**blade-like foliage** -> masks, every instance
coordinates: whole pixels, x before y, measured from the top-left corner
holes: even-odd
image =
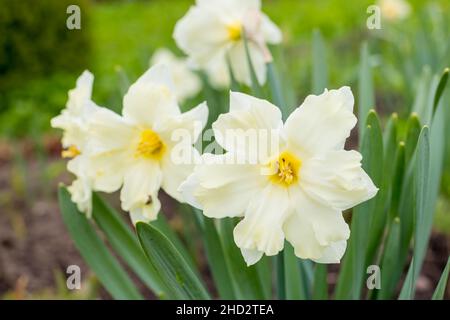
[[[170,295],[178,299],[209,299],[209,295],[207,291],[200,280],[183,257],[169,239],[154,227],[140,221],[136,226],[137,233],[141,244],[150,262],[153,266],[159,272],[164,283]]]
[[[59,204],[64,222],[78,250],[86,262],[112,297],[116,299],[142,299],[142,297],[127,274],[118,262],[109,251],[86,216],[78,211],[76,205],[72,203],[70,195],[65,187],[60,187],[58,192]]]

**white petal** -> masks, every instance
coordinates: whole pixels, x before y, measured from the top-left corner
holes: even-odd
[[[164,118],[156,123],[154,128],[166,144],[173,145],[181,142],[186,143],[189,145],[195,144],[206,124],[208,117],[208,107],[205,101],[194,108],[184,113]]]
[[[289,197],[286,189],[269,183],[262,192],[252,198],[245,213],[244,219],[239,222],[234,230],[234,238],[237,245],[240,249],[255,250],[263,252],[267,255],[271,256],[276,254],[283,249],[285,235],[284,237],[283,227],[289,208]]]
[[[279,137],[278,132],[282,126],[281,113],[277,107],[265,100],[259,99],[242,93],[230,92],[230,113],[222,114],[212,125],[216,141],[224,148],[229,151],[242,155],[250,156],[254,157],[256,152],[258,157],[266,153],[267,155],[280,150],[274,150],[274,148],[278,148],[280,141],[277,141]]]
[[[203,67],[216,57],[224,58],[224,52],[228,45],[228,34],[225,21],[223,19],[223,14],[217,11],[217,7],[211,6],[200,7],[191,7],[184,17],[179,20],[175,27],[173,36],[178,46],[199,66]]]
[[[282,40],[282,33],[280,29],[269,19],[267,15],[263,14],[262,15],[262,22],[261,26],[264,37],[267,43],[273,44],[277,44],[281,42]]]
[[[69,98],[66,105],[66,108],[62,110],[61,114],[51,119],[51,127],[63,129],[62,145],[66,148],[71,146],[75,146],[80,150],[84,149],[87,137],[86,136],[87,122],[93,112],[96,110],[97,106],[91,101],[91,97],[93,81],[93,75],[88,71],[84,71],[82,75],[77,80],[76,88],[69,91]]]
[[[309,95],[305,100],[302,105],[298,108],[290,115],[285,124],[285,131],[290,144],[301,153],[306,154],[316,154],[331,150],[342,149],[347,138],[349,137],[351,129],[355,126],[357,120],[353,113],[354,98],[349,87],[343,87],[337,90],[326,91],[322,94],[318,96],[314,95]]]
[[[120,198],[123,210],[128,211],[148,205],[154,201],[152,195],[157,194],[161,184],[162,176],[158,163],[154,161],[144,159],[134,163],[133,165],[129,167],[125,173],[124,178],[123,186],[121,190]]]
[[[180,113],[175,92],[170,76],[169,70],[163,65],[156,65],[148,70],[137,82],[131,85],[123,100],[123,114],[124,118],[136,124],[152,128],[156,120],[162,117],[172,115],[176,115]]]
[[[109,152],[115,150],[122,150],[129,147],[134,143],[134,139],[139,136],[137,129],[125,121],[122,117],[110,110],[105,108],[98,108],[96,112],[92,116],[89,122],[88,130],[89,140],[89,152],[92,154],[98,154],[104,152]]]
[[[230,84],[230,77],[228,65],[227,65],[225,56],[225,52],[221,52],[220,54],[215,57],[207,64],[202,68],[200,68],[207,72],[208,80],[214,88],[221,89],[225,89],[229,88]],[[199,69],[198,66],[194,68]]]
[[[181,194],[184,201],[190,205],[198,209],[203,209],[203,205],[196,199],[198,193],[206,191],[200,187],[200,182],[199,175],[194,172],[189,175],[186,180],[181,183],[177,191]]]
[[[190,154],[189,159],[183,160],[182,159],[178,160],[176,156],[172,156],[170,151],[164,156],[161,162],[161,168],[163,172],[162,188],[163,188],[165,192],[175,199],[180,202],[185,202],[184,198],[179,190],[180,186],[194,170],[194,165],[199,162],[200,156],[197,150],[189,145],[185,147],[185,151]]]
[[[294,211],[291,213],[284,226],[284,231],[286,235],[286,239],[291,243],[295,250],[295,254],[300,258],[317,260],[323,256],[326,248],[333,243],[349,239],[350,231],[342,216],[342,212],[323,205],[310,198],[298,187],[290,188],[291,199],[294,203]]]
[[[90,162],[87,156],[82,154],[69,161],[67,166],[69,171],[76,175],[76,178],[68,188],[68,190],[71,195],[71,200],[77,204],[78,210],[85,213],[89,217],[91,217],[92,211],[92,181],[88,174]]]
[[[186,181],[181,184],[180,189],[186,201],[195,207],[204,209],[204,215],[213,218],[219,218],[241,216],[247,207],[250,200],[263,186],[268,179],[261,175],[257,166],[244,164],[240,165],[236,164],[227,164],[227,155],[219,155],[203,154],[204,162],[194,168],[194,173],[190,175]]]
[[[95,190],[109,193],[117,191],[121,186],[123,184],[125,173],[128,167],[131,166],[132,162],[128,153],[121,151],[112,151],[110,152],[106,152],[98,155],[90,156],[90,162],[89,173],[93,180],[93,186]]]
[[[68,190],[71,195],[71,200],[76,203],[79,211],[84,212],[89,219],[92,214],[92,192],[91,185],[88,179],[76,178],[68,188]]]
[[[91,100],[92,90],[94,78],[93,74],[86,70],[85,70],[76,81],[76,88],[69,91],[69,97],[68,101],[66,105],[66,109],[73,115],[81,115],[83,111],[85,103]]]
[[[335,242],[334,242],[324,249],[322,256],[318,259],[313,259],[317,263],[329,264],[336,263],[340,263],[340,261],[344,254],[346,250],[347,245],[347,241],[343,240]]]
[[[250,86],[252,81],[251,76],[250,70],[246,54],[245,46],[243,40],[231,47],[228,53],[232,69],[235,77],[238,82],[243,83]],[[254,44],[250,42],[248,45],[251,61],[259,84],[262,85],[266,82],[266,72],[267,74],[266,63],[264,57],[261,50]]]
[[[157,216],[161,208],[161,204],[158,198],[157,193],[151,195],[152,199],[152,203],[149,205],[144,205],[133,208],[130,212],[130,217],[134,225],[141,221],[143,222],[147,222],[152,221],[157,219]]]
[[[85,70],[76,81],[76,88],[82,91],[82,95],[87,99],[90,99],[92,94],[92,90],[94,78],[94,75],[90,72],[91,71]]]
[[[370,178],[361,167],[362,156],[356,151],[349,151],[341,150],[339,151],[330,151],[321,156],[309,159],[302,164],[300,183],[304,190],[312,197],[320,202],[325,203],[334,208],[342,210],[348,209],[375,196],[378,190],[374,185]]]
[[[257,250],[245,249],[241,249],[241,252],[244,259],[248,267],[258,262],[262,257],[264,253],[264,252],[259,251]]]

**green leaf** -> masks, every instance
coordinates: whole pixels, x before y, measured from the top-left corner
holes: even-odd
[[[165,289],[156,269],[149,263],[142,249],[136,236],[126,224],[117,212],[106,204],[99,195],[94,193],[93,196],[93,218],[102,231],[104,232],[109,242],[113,248],[142,280],[158,297],[163,298]]]
[[[406,126],[406,134],[405,157],[405,161],[406,163],[410,163],[416,147],[419,135],[420,135],[421,127],[420,121],[418,117],[417,113],[413,112],[414,113],[411,113],[408,119]]]
[[[326,48],[325,43],[321,34],[319,30],[314,30],[312,40],[312,94],[321,94],[328,84],[328,71],[326,53]]]
[[[381,279],[381,288],[377,295],[377,299],[390,299],[396,287],[397,282],[391,281],[391,275],[394,274],[395,270],[399,268],[398,261],[398,256],[400,240],[400,220],[397,216],[391,223],[389,233],[385,247],[381,264],[381,270],[382,274]]]
[[[284,97],[279,78],[275,70],[275,68],[273,62],[266,64],[267,68],[267,78],[270,89],[271,95],[271,100],[275,105],[279,107],[282,112],[284,120],[288,115],[287,112],[287,106]]]
[[[391,202],[390,205],[390,218],[391,220],[396,217],[399,217],[399,205],[403,183],[405,171],[405,143],[401,140],[398,145],[397,152],[396,152],[394,164],[395,164],[393,173],[392,174]]]
[[[303,300],[310,299],[311,295],[313,278],[312,262],[297,258],[295,255],[293,247],[289,243],[285,243],[283,254],[284,254],[285,277],[286,299],[291,300]]]
[[[225,254],[222,247],[219,235],[218,233],[213,219],[205,217],[204,220],[204,226],[202,234],[205,241],[203,241],[208,261],[214,281],[221,299],[236,299],[235,292],[234,294],[233,280],[231,276],[226,263]]]
[[[316,264],[316,267],[314,273],[313,299],[316,300],[324,300],[328,299],[328,294],[327,273],[327,265],[325,264]]]
[[[412,108],[413,112],[417,113],[420,119],[423,124],[429,124],[431,119],[432,109],[430,110],[428,107],[430,93],[429,93],[432,80],[432,74],[430,68],[427,66],[425,66],[422,71],[422,73],[419,79],[418,85],[416,89],[416,93],[413,106]]]
[[[414,216],[415,220],[414,241],[414,251],[413,260],[410,266],[411,272],[408,271],[409,275],[406,280],[401,292],[400,297],[403,299],[412,299],[414,296],[414,289],[417,277],[420,271],[423,253],[421,251],[426,244],[428,238],[426,210],[427,193],[429,188],[430,168],[430,147],[429,130],[427,126],[424,126],[420,134],[418,142],[413,184],[414,184]]]
[[[447,283],[450,270],[450,256],[447,261],[447,263],[438,283],[438,284],[432,297],[433,300],[441,300],[444,298],[445,290]]]
[[[176,299],[209,299],[208,293],[200,280],[183,257],[172,243],[167,237],[154,227],[140,221],[136,226],[137,233],[142,247],[150,262],[153,266],[160,273],[161,278],[169,292],[170,296],[176,297]]]
[[[402,177],[403,175],[403,167],[404,161],[399,154],[399,147],[397,147],[398,125],[398,117],[396,113],[393,113],[387,122],[383,139],[384,152],[383,167],[383,174],[382,183],[378,192],[377,208],[374,214],[371,227],[369,233],[369,239],[366,257],[367,264],[378,264],[376,253],[382,245],[383,241],[382,241],[386,225],[388,209],[392,199],[392,194],[395,188],[401,188],[401,181],[397,186],[395,178]],[[393,157],[397,160],[392,161]]]
[[[441,76],[440,80],[435,93],[433,104],[433,114],[435,113],[438,106],[440,100],[445,89],[447,83],[450,70],[449,68],[446,68]]]
[[[385,127],[383,138],[384,146],[384,158],[391,157],[395,152],[397,146],[398,130],[398,114],[394,112],[395,113],[392,113]]]
[[[285,268],[284,257],[284,253],[280,252],[275,258],[276,258],[276,267],[277,285],[276,290],[277,288],[277,295],[279,300],[285,300],[286,298],[286,287]]]
[[[142,297],[127,274],[116,259],[112,255],[108,250],[85,215],[79,212],[75,204],[71,202],[71,198],[69,193],[65,187],[60,187],[58,192],[59,204],[64,222],[76,246],[82,256],[86,262],[112,297],[116,299],[142,299]]]
[[[313,262],[309,260],[301,259],[297,259],[298,261],[298,265],[300,269],[301,280],[302,286],[303,294],[306,298],[307,299],[311,299],[312,295],[312,287],[314,279],[314,275]]]
[[[360,297],[365,269],[366,263],[366,252],[368,247],[369,237],[369,233],[371,229],[374,213],[383,208],[379,203],[380,193],[374,198],[355,207],[353,210],[351,226],[351,234],[347,251],[342,263],[342,269],[340,273],[336,290],[336,299],[357,299]],[[371,110],[367,116],[366,127],[362,142],[361,153],[363,157],[362,164],[364,169],[372,179],[375,185],[380,187],[383,171],[383,146],[381,130],[378,118],[375,111]]]
[[[370,54],[368,45],[365,41],[361,47],[359,72],[358,81],[358,118],[361,124],[359,128],[359,134],[360,140],[363,135],[365,130],[364,127],[364,121],[367,117],[370,109],[375,107],[375,99],[372,76],[372,72],[370,62]]]
[[[399,215],[401,222],[401,235],[400,240],[401,242],[399,256],[401,262],[403,263],[408,254],[409,246],[413,231],[414,218],[413,209],[413,172],[415,160],[414,156],[417,146],[419,135],[420,135],[421,127],[417,114],[414,111],[410,116],[407,122],[406,127],[405,158],[405,167],[404,180],[402,185],[398,208]],[[398,275],[395,279],[397,281],[401,274],[398,271]]]
[[[226,218],[220,221],[221,225],[220,236],[224,250],[228,268],[233,279],[235,280],[232,282],[236,285],[235,292],[238,299],[266,299],[265,295],[264,286],[261,284],[257,269],[255,265],[248,267],[245,262],[239,249],[234,242],[233,234],[234,224],[233,219]],[[257,264],[264,262],[261,259]]]
[[[185,245],[180,238],[174,231],[169,224],[164,215],[161,212],[158,216],[157,220],[151,222],[151,225],[158,229],[161,233],[165,235],[176,248],[178,252],[182,255],[185,260],[196,274],[199,275],[199,273],[194,262],[192,257],[189,253]]]
[[[291,300],[300,300],[307,299],[303,289],[305,284],[302,282],[299,265],[298,264],[298,258],[295,256],[293,247],[289,243],[285,243],[284,251],[283,252],[285,265],[284,265],[286,297],[286,299]]]

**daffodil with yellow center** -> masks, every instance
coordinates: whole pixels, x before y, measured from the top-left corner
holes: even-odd
[[[261,0],[196,0],[196,4],[190,8],[186,15],[177,22],[173,36],[178,46],[188,57],[190,62],[195,68],[206,71],[212,84],[218,87],[228,87],[230,82],[228,63],[229,64],[237,81],[250,85],[251,81],[250,70],[247,63],[244,34],[247,41],[249,54],[259,83],[264,84],[266,80],[266,64],[271,57],[266,44],[279,44],[282,39],[281,31],[261,10]]]
[[[72,201],[76,203],[79,210],[90,216],[92,211],[91,197],[92,191],[92,182],[87,173],[89,170],[89,162],[87,158],[87,143],[88,139],[87,124],[91,116],[99,107],[95,105],[91,99],[91,96],[94,76],[88,71],[84,71],[82,75],[77,80],[76,88],[69,91],[69,98],[65,108],[62,110],[61,114],[55,117],[51,121],[52,127],[61,129],[63,130],[62,145],[64,149],[60,155],[64,158],[69,159],[67,166],[68,170],[77,177],[68,188]]]
[[[212,218],[243,217],[234,230],[234,239],[248,265],[256,263],[263,255],[275,255],[283,249],[285,240],[290,242],[299,258],[310,259],[320,263],[338,263],[344,253],[350,232],[341,212],[375,196],[377,189],[361,167],[361,156],[358,152],[344,150],[344,144],[356,122],[353,112],[354,99],[350,88],[344,87],[337,90],[326,91],[319,96],[311,95],[288,118],[284,124],[279,109],[270,103],[241,93],[230,93],[230,113],[221,115],[213,125],[215,139],[227,152],[222,155],[204,154],[201,162],[180,188],[187,201],[203,211],[204,215]],[[230,139],[228,135],[243,135],[251,130],[266,131],[266,135],[255,135],[256,141]],[[248,160],[241,162],[230,162],[236,158]]]
[[[140,139],[136,151],[135,156],[136,158],[143,157],[148,159],[152,159],[159,160],[161,159],[164,153],[165,149],[165,145],[161,140],[157,133],[150,129],[144,129],[140,134]]]
[[[89,153],[95,189],[104,192],[113,192],[121,188],[120,198],[123,211],[129,211],[133,222],[155,220],[160,209],[160,203],[158,199],[158,192],[160,188],[182,203],[183,199],[177,190],[180,184],[190,173],[199,154],[193,146],[206,123],[208,112],[207,105],[203,103],[187,112],[181,114],[169,70],[163,65],[156,65],[150,69],[135,82],[129,89],[123,100],[123,108],[121,116],[107,109],[100,109],[94,114],[89,122],[89,132],[90,136]],[[173,149],[181,147],[189,156],[187,161],[180,163],[173,154]],[[180,132],[184,134],[184,139],[174,141],[172,136],[174,132]]]
[[[299,176],[299,172],[301,165],[301,160],[299,159],[293,154],[288,151],[284,151],[274,160],[269,163],[274,173],[270,177],[271,181],[282,186],[287,187],[294,183],[298,181]]]
[[[242,25],[238,20],[237,22],[231,23],[226,26],[228,34],[228,38],[232,41],[237,41],[241,39],[242,31],[243,26]]]

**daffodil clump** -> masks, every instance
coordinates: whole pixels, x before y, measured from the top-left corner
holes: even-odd
[[[281,31],[261,10],[261,0],[198,0],[175,25],[173,38],[186,57],[178,57],[166,49],[158,49],[150,60],[151,67],[131,85],[124,96],[120,114],[96,105],[91,99],[93,75],[86,70],[78,79],[64,110],[51,121],[52,126],[63,130],[62,157],[69,159],[67,169],[76,176],[71,185],[60,192],[62,214],[80,251],[96,248],[101,255],[86,254],[87,262],[99,273],[106,267],[120,273],[89,220],[76,212],[92,216],[113,247],[150,288],[159,296],[177,299],[208,299],[210,295],[198,277],[192,257],[161,214],[160,189],[181,205],[172,207],[178,223],[177,232],[182,233],[194,224],[203,243],[213,278],[221,298],[272,299],[272,265],[277,275],[277,293],[279,298],[306,298],[309,290],[299,286],[312,286],[310,274],[315,272],[314,281],[323,298],[327,296],[326,269],[321,269],[320,264],[343,263],[336,291],[337,298],[360,298],[366,265],[375,262],[393,272],[381,280],[385,288],[371,296],[380,299],[394,295],[395,286],[389,285],[399,281],[414,237],[414,258],[400,297],[411,297],[432,223],[426,213],[432,210],[438,190],[440,158],[430,158],[430,148],[439,148],[441,135],[443,116],[436,116],[442,108],[439,103],[448,74],[448,69],[434,90],[435,96],[428,122],[434,135],[430,138],[427,125],[422,128],[417,116],[411,116],[406,126],[406,138],[399,132],[397,116],[390,118],[383,137],[377,115],[362,101],[358,107],[359,119],[354,114],[354,96],[349,86],[328,90],[322,87],[319,95],[308,95],[301,105],[288,114],[268,45],[279,44],[282,39]],[[122,275],[120,279],[105,276],[101,281],[114,297],[139,298],[139,292]],[[119,217],[96,192],[119,193],[121,209],[129,214],[138,236],[139,243]],[[199,97],[206,80],[210,94],[214,87],[234,87],[227,96],[191,107],[185,102]],[[346,148],[346,142],[359,120],[360,152]],[[388,16],[401,8],[400,1],[382,1]],[[362,71],[360,88],[370,88],[370,77]],[[194,245],[196,240],[190,232],[185,241]],[[392,259],[399,259],[399,270],[393,270]],[[362,69],[367,68],[368,56],[363,56]],[[273,265],[268,257],[277,255]]]

